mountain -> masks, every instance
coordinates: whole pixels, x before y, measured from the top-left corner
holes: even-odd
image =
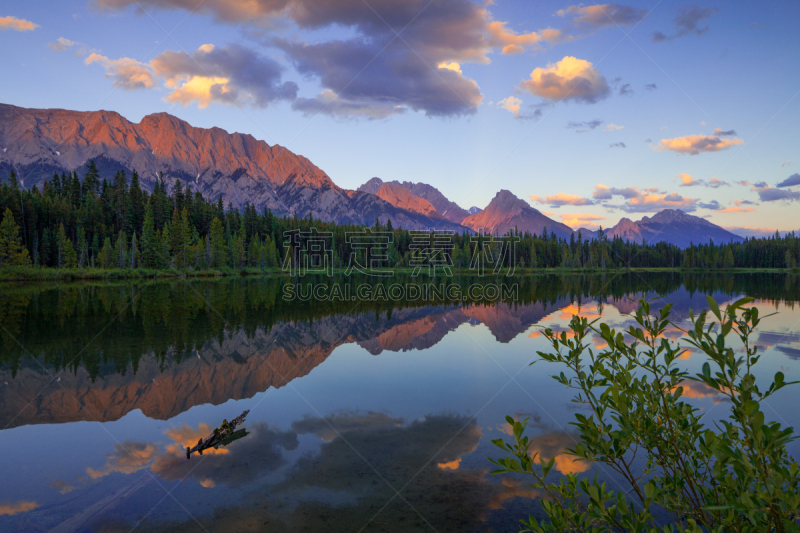
[[[467,211],[469,215],[473,215],[478,213],[482,211],[482,209],[476,206],[471,206]]]
[[[462,221],[462,225],[466,226],[478,232],[487,231],[495,235],[501,235],[515,228],[521,232],[527,232],[539,234],[546,228],[548,233],[553,232],[559,237],[568,239],[573,233],[572,229],[565,225],[549,218],[523,200],[518,198],[506,190],[500,190],[485,209],[476,214],[469,216]]]
[[[433,218],[396,207],[375,195],[339,188],[327,174],[308,160],[279,145],[272,146],[247,134],[229,133],[219,128],[197,128],[169,114],[158,113],[145,116],[139,123],[132,123],[116,112],[106,111],[82,112],[57,109],[28,109],[0,103],[0,176],[6,176],[14,168],[24,187],[39,186],[55,172],[78,170],[82,176],[85,163],[94,158],[103,178],[110,179],[115,172],[122,169],[129,173],[136,169],[144,187],[151,191],[160,172],[170,189],[179,181],[213,201],[220,197],[239,208],[249,201],[259,210],[269,208],[277,215],[312,215],[316,218],[342,223],[349,222],[372,225],[377,218],[384,223],[390,219],[396,227],[411,229],[435,228],[463,231],[461,226],[441,217]]]
[[[413,194],[400,184],[394,183],[384,183],[375,195],[396,207],[406,210],[422,214],[429,217],[442,218],[441,216],[430,202]]]
[[[408,181],[398,182],[400,181],[384,182],[379,178],[375,177],[368,181],[357,190],[377,195],[381,187],[385,184],[404,187],[409,193],[430,203],[440,215],[455,223],[460,224],[470,213],[445,197],[439,190],[432,186],[421,182],[415,183]]]
[[[743,242],[743,238],[714,224],[703,218],[687,214],[681,210],[665,209],[650,217],[643,217],[638,223],[626,218],[621,219],[618,224],[604,232],[608,238],[620,237],[625,240],[640,242],[644,240],[650,243],[665,241],[684,249],[692,244],[704,244],[713,241],[714,243]]]

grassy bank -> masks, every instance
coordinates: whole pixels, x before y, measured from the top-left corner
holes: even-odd
[[[185,269],[108,269],[86,268],[54,268],[23,266],[0,267],[0,281],[50,281],[97,280],[154,279],[187,278],[207,278],[237,276],[290,276],[291,274],[278,269],[263,269],[252,267],[246,267],[238,269],[229,268],[205,270]],[[791,269],[741,268],[715,269],[692,269],[665,267],[642,267],[638,268],[590,269],[562,268],[532,269],[516,268],[514,276],[566,274],[615,274],[631,272],[670,272],[693,273],[787,273],[800,274],[800,268]],[[454,274],[469,276],[477,275],[474,270],[464,269],[452,269]],[[396,274],[413,274],[414,268],[396,268],[391,270]],[[338,275],[347,274],[346,269],[334,269],[333,273]],[[427,271],[423,269],[421,276],[427,276]],[[438,275],[442,275],[443,271],[438,268]],[[483,275],[491,276],[491,270]]]
[[[94,280],[151,279],[186,278],[200,278],[234,276],[248,276],[263,275],[278,276],[287,274],[279,270],[275,269],[265,271],[258,268],[248,268],[234,269],[230,268],[206,270],[182,269],[164,269],[160,270],[148,269],[108,269],[86,268],[46,268],[30,267],[6,267],[0,268],[0,281],[51,281]]]

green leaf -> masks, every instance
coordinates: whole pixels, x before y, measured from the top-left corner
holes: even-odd
[[[709,295],[707,295],[707,301],[710,308],[713,313],[717,318],[717,319],[721,320],[721,315],[719,307],[717,303],[714,299],[714,298]]]

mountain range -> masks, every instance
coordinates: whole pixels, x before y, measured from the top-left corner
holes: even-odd
[[[507,190],[500,190],[484,210],[474,207],[466,210],[429,184],[406,181],[384,182],[375,176],[356,190],[342,189],[323,171],[306,158],[278,145],[270,145],[247,134],[229,133],[219,128],[197,128],[167,113],[150,114],[135,124],[113,111],[82,112],[57,109],[28,109],[0,103],[0,176],[7,177],[11,169],[15,170],[23,187],[40,186],[56,172],[68,172],[83,168],[88,161],[94,160],[103,177],[109,179],[117,170],[138,171],[143,188],[152,190],[160,174],[169,189],[180,183],[214,201],[219,198],[239,209],[249,202],[260,210],[269,209],[278,216],[297,214],[335,222],[371,225],[377,220],[407,229],[428,229],[503,234],[510,230],[540,234],[545,228],[563,239],[579,233],[584,238],[596,238],[596,232],[583,228],[575,230],[548,217]],[[625,218],[605,232],[607,236],[636,241],[666,241],[685,248],[691,243],[742,241],[741,237],[698,217],[676,210],[666,210],[636,222]]]

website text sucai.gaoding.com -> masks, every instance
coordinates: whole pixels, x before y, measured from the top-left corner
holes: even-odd
[[[464,286],[456,284],[434,283],[394,283],[390,284],[342,283],[292,283],[284,285],[282,298],[286,301],[408,301],[435,302],[458,302],[473,301],[484,302],[517,301],[519,289],[518,284],[494,284],[476,283]]]

